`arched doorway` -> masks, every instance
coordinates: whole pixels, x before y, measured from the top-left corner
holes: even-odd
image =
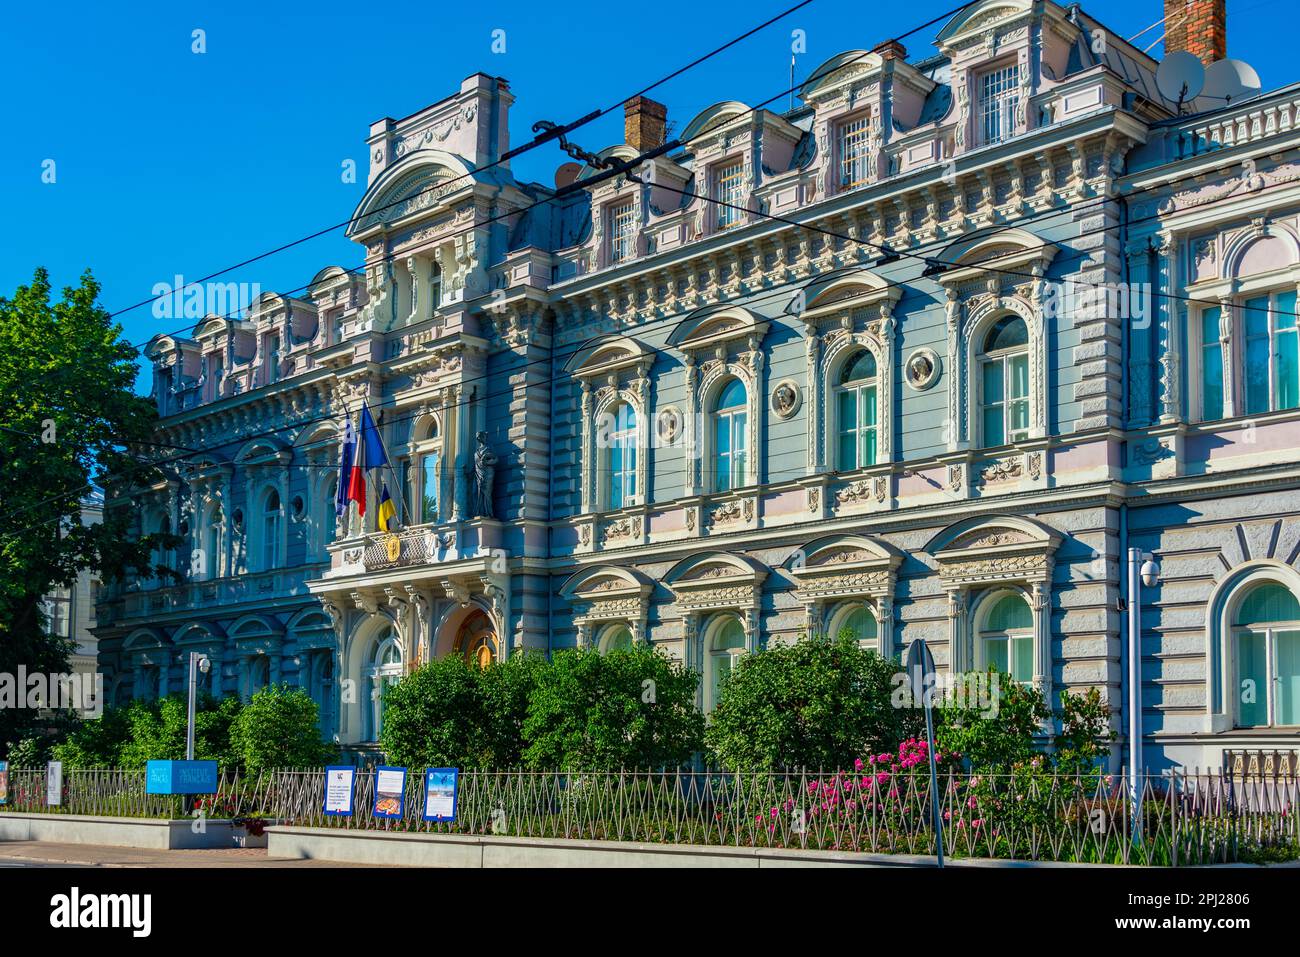
[[[457,631],[452,652],[462,656],[466,662],[484,668],[491,664],[498,656],[499,644],[491,619],[482,609],[474,609],[464,620]]]

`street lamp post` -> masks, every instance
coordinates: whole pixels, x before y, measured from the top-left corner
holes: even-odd
[[[1129,548],[1127,557],[1128,593],[1127,615],[1128,619],[1128,652],[1129,770],[1132,811],[1133,842],[1138,842],[1141,837],[1141,818],[1143,757],[1142,752],[1141,659],[1141,587],[1155,588],[1159,581],[1159,568],[1150,555],[1137,548]]]
[[[186,760],[194,761],[195,724],[197,681],[197,675],[200,671],[206,675],[211,669],[211,662],[207,655],[196,652],[191,652],[189,658],[189,672],[186,749]]]

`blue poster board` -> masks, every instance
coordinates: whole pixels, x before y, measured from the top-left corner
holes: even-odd
[[[218,789],[217,762],[209,760],[183,761],[151,760],[146,764],[146,794],[166,795],[215,794]]]
[[[401,767],[378,766],[376,771],[373,815],[378,818],[399,819],[403,817],[404,809],[407,768]]]
[[[458,791],[458,769],[452,768],[426,769],[425,780],[423,819],[427,821],[450,822],[456,819]]]
[[[325,784],[323,814],[335,816],[351,816],[353,811],[355,768],[351,766],[330,766],[325,769]]]

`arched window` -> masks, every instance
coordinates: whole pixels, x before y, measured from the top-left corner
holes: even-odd
[[[747,456],[747,411],[748,399],[745,386],[740,380],[733,378],[724,385],[717,399],[713,416],[714,492],[724,492],[745,484]]]
[[[833,624],[830,637],[837,638],[842,634],[848,633],[861,644],[878,648],[879,642],[879,633],[877,620],[871,609],[865,605],[853,601],[839,608],[833,618]]]
[[[376,649],[368,673],[370,681],[372,706],[370,710],[370,718],[365,733],[365,739],[369,741],[377,741],[382,731],[384,708],[384,691],[400,681],[403,671],[403,665],[401,647],[391,627],[384,629],[376,640]]]
[[[603,654],[613,650],[630,650],[633,646],[633,637],[629,628],[623,624],[614,624],[606,627],[601,634],[599,645],[599,649]]]
[[[981,612],[977,632],[978,657],[977,666],[982,670],[992,667],[1001,672],[1008,673],[1018,682],[1025,683],[1032,681],[1034,668],[1033,657],[1034,634],[1032,610],[1023,596],[1017,593],[1004,593],[989,598]]]
[[[1238,701],[1238,725],[1248,727],[1273,726],[1292,726],[1300,724],[1300,602],[1291,590],[1277,582],[1263,582],[1252,587],[1242,599],[1233,618],[1234,647],[1236,662],[1236,689]]]
[[[636,480],[637,472],[637,423],[635,411],[628,402],[619,402],[607,415],[603,430],[605,451],[604,464],[606,491],[606,507],[612,511],[635,503],[638,492]]]
[[[264,498],[262,532],[262,570],[269,570],[277,567],[280,562],[281,501],[278,491],[272,488]]]
[[[987,334],[979,361],[980,377],[981,438],[983,447],[997,446],[1028,438],[1030,411],[1028,329],[1022,317],[1012,315],[1001,318]]]
[[[704,709],[706,713],[715,709],[719,701],[723,682],[731,672],[745,648],[745,631],[739,619],[727,615],[715,623],[711,631],[705,658],[705,693]]]
[[[431,417],[416,438],[412,459],[416,464],[416,485],[414,499],[418,508],[418,519],[420,524],[438,523],[442,517],[442,488],[444,453],[442,436],[438,420]]]
[[[836,458],[837,468],[841,471],[850,471],[876,464],[877,457],[877,362],[870,350],[861,350],[846,360],[840,373],[835,399],[837,447]]]

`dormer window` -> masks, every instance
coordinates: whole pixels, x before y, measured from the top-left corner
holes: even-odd
[[[635,234],[634,205],[630,200],[611,206],[608,211],[609,260],[610,264],[617,264],[633,259],[635,252],[634,238]]]
[[[743,165],[738,161],[719,166],[713,173],[713,197],[717,204],[717,228],[726,229],[742,223],[744,215],[743,186]]]
[[[841,189],[848,189],[865,184],[868,179],[868,154],[869,118],[865,116],[848,120],[840,124],[838,130],[838,153]]]
[[[1013,64],[983,72],[977,79],[981,146],[1003,142],[1014,133],[1015,116],[1019,100],[1019,65]]]

